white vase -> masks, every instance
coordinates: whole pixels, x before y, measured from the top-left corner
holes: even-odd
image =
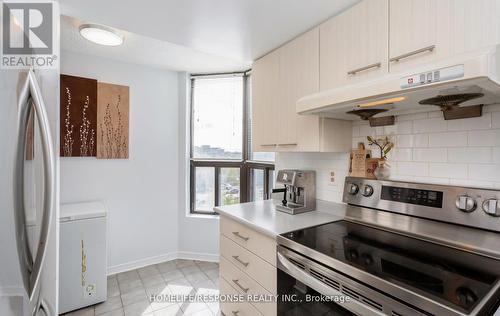
[[[382,159],[378,162],[378,165],[376,169],[374,171],[374,176],[379,180],[385,180],[389,178],[390,176],[390,166],[386,160]]]

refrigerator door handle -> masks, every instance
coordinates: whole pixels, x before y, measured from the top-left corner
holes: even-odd
[[[54,201],[55,180],[54,153],[49,121],[42,95],[34,72],[31,70],[27,73],[27,77],[21,88],[18,104],[19,117],[18,122],[18,137],[14,173],[14,195],[16,231],[17,246],[24,286],[31,301],[32,300],[40,278],[42,268],[45,258],[47,247],[47,241],[49,233]],[[39,243],[36,256],[33,260],[29,247],[26,223],[24,197],[24,165],[27,130],[29,116],[34,107],[40,132],[42,147],[44,174],[43,214],[41,223]]]
[[[55,315],[49,305],[46,301],[42,299],[39,303],[39,304],[33,316],[41,316],[40,312],[44,313],[43,314],[43,316],[51,316]]]

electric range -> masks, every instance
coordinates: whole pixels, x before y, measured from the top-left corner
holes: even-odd
[[[278,293],[282,295],[278,305],[278,315],[444,315],[492,315],[500,302],[500,191],[391,181],[380,181],[348,177],[345,182],[343,201],[349,204],[346,216],[343,220],[291,232],[278,236]],[[300,298],[296,300],[287,299],[293,295]]]

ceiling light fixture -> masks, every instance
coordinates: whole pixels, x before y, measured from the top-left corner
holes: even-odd
[[[117,46],[122,45],[124,40],[123,36],[118,32],[112,28],[101,25],[93,24],[82,24],[79,29],[81,36],[90,41],[97,44],[107,46]]]

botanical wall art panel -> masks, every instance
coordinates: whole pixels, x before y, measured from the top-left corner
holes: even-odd
[[[61,75],[60,86],[60,104],[61,108],[60,133],[61,137],[60,146],[60,154],[64,157],[81,157],[96,156],[97,117],[97,80],[67,75]]]
[[[130,87],[98,82],[98,110],[97,121],[98,127],[97,134],[97,159],[127,159],[129,156],[129,88]]]

